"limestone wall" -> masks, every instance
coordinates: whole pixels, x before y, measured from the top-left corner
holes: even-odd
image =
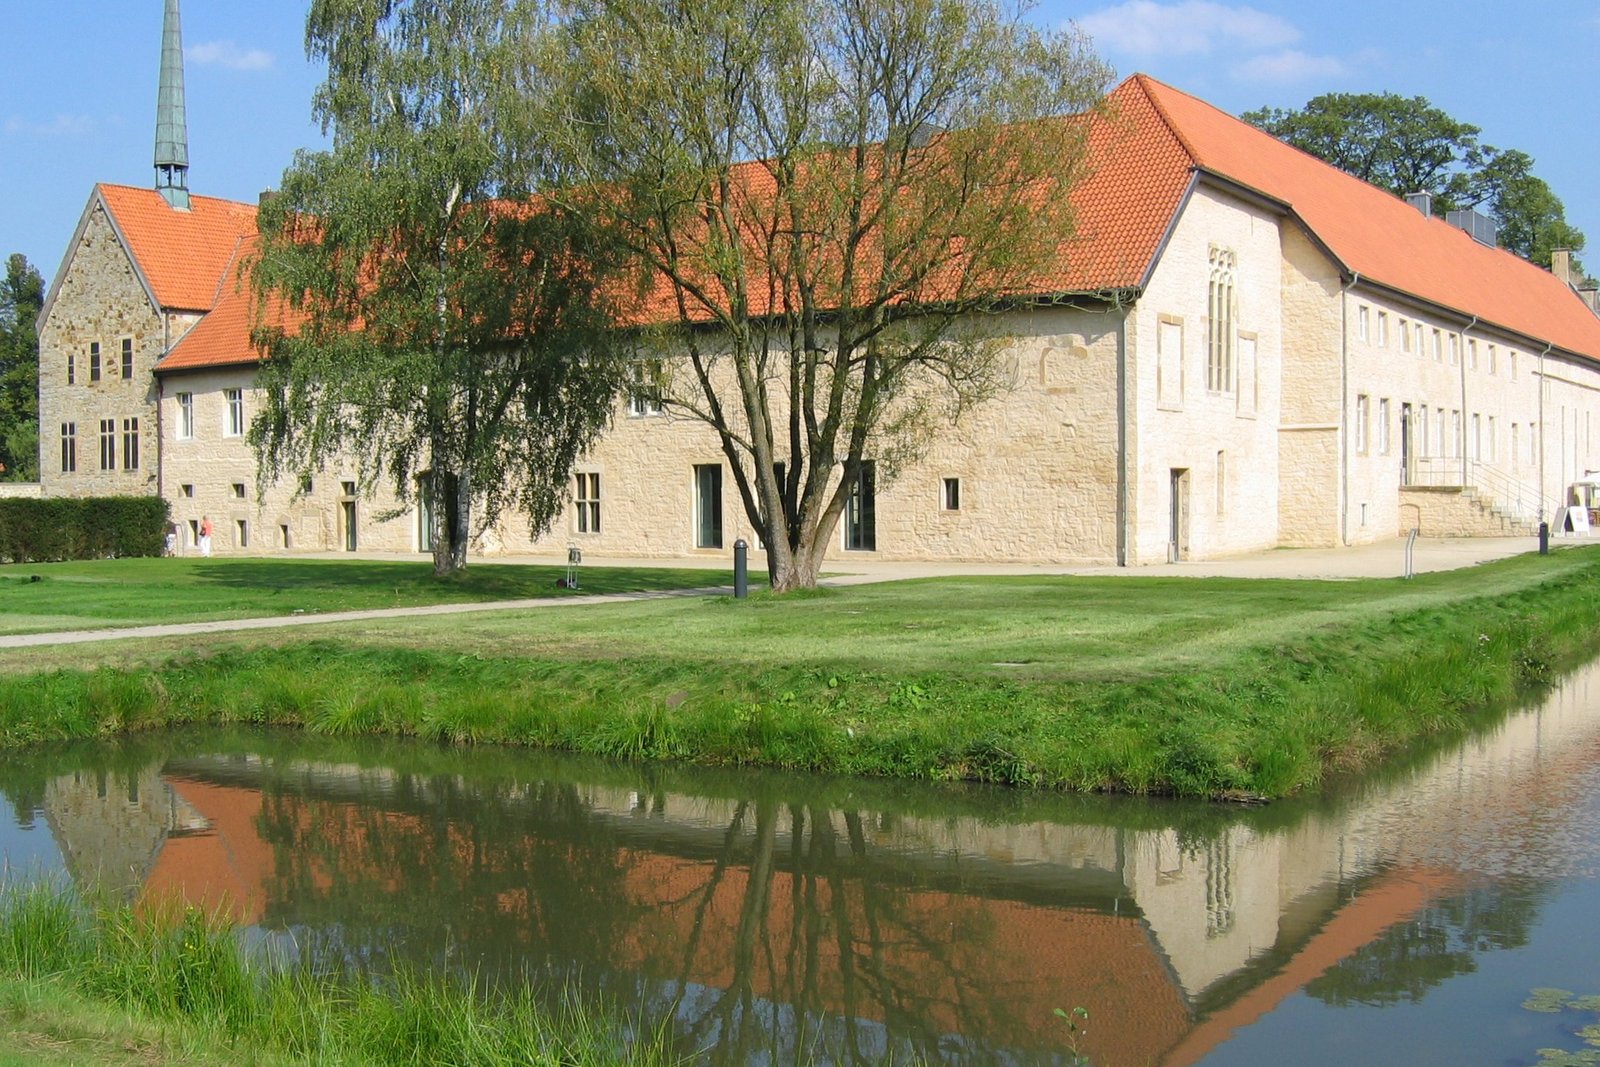
[[[168,324],[151,302],[101,205],[93,201],[77,244],[68,253],[56,295],[40,333],[40,466],[42,491],[46,496],[143,495],[157,492],[157,439],[153,367],[166,349]],[[65,422],[75,427],[75,471],[63,471],[62,428]],[[125,437],[133,428],[129,420],[138,420],[138,453],[136,462],[129,467]],[[123,342],[132,343],[132,375],[123,377]],[[102,426],[110,422],[112,452],[102,457]],[[93,380],[90,345],[99,345],[99,380]]]
[[[1324,547],[1338,544],[1341,495],[1339,459],[1343,436],[1343,413],[1341,403],[1340,340],[1343,324],[1341,288],[1337,269],[1293,221],[1283,223],[1283,257],[1281,263],[1281,294],[1283,313],[1282,403],[1277,428],[1279,439],[1279,545],[1302,547]]]
[[[1130,409],[1133,413],[1134,469],[1131,492],[1137,502],[1130,553],[1132,563],[1165,562],[1172,533],[1173,471],[1187,471],[1187,556],[1195,560],[1241,553],[1274,545],[1278,538],[1277,427],[1279,408],[1282,323],[1279,298],[1281,249],[1277,220],[1233,197],[1201,185],[1186,206],[1136,311],[1135,345],[1130,349]],[[1212,390],[1208,381],[1208,261],[1214,248],[1233,253],[1236,279],[1234,377],[1225,389]]]
[[[383,519],[395,506],[392,494],[381,491],[375,498],[347,491],[358,479],[352,464],[335,464],[311,478],[310,491],[295,499],[296,484],[277,484],[258,494],[255,457],[243,436],[230,433],[227,391],[240,389],[245,427],[258,409],[252,367],[237,367],[170,375],[162,381],[161,411],[165,434],[164,481],[182,552],[194,552],[200,521],[209,516],[214,528],[213,550],[217,555],[270,553],[285,551],[337,551],[345,549],[348,508],[354,506],[357,551],[411,552],[419,549],[418,531],[414,513]],[[184,423],[181,408],[186,394],[193,413],[192,436],[181,436]]]

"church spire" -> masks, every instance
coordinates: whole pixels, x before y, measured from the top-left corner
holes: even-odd
[[[156,188],[173,208],[189,210],[190,202],[187,181],[188,159],[183,61],[179,0],[166,0],[158,97],[155,152]]]

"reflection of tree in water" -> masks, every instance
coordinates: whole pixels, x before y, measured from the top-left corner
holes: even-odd
[[[528,786],[467,786],[454,777],[402,777],[387,784],[381,797],[327,799],[276,787],[264,791],[260,832],[273,849],[275,869],[266,893],[269,924],[297,927],[297,940],[314,961],[381,966],[390,954],[432,967],[464,969],[492,982],[545,969],[563,977],[567,960],[607,967],[611,947],[631,918],[623,886],[631,856],[584,804],[575,785],[542,781]]]
[[[1516,948],[1526,945],[1549,889],[1532,881],[1514,881],[1480,886],[1430,904],[1410,920],[1394,925],[1306,986],[1307,993],[1331,1005],[1341,1006],[1355,1003],[1379,1006],[1420,999],[1430,990],[1455,976],[1475,972],[1479,955],[1494,950]]]

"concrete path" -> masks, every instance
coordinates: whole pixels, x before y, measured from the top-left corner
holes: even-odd
[[[1220,577],[1341,580],[1401,576],[1404,572],[1404,543],[1400,540],[1343,549],[1279,549],[1227,559],[1129,568],[1040,564],[907,563],[836,559],[825,565],[823,585],[846,586],[907,579],[965,575],[1066,575]],[[731,585],[712,585],[719,576],[731,577],[729,560],[713,558],[678,559],[592,558],[585,565],[703,569],[707,571],[708,586],[676,591],[539,598],[243,619],[0,636],[0,649],[283,628],[382,619],[568,607],[655,599],[731,594]],[[1536,543],[1524,538],[1418,539],[1413,558],[1416,573],[1455,569],[1536,550]],[[486,557],[473,562],[566,566],[563,556],[522,555]],[[330,553],[323,558],[418,559],[414,556]],[[1563,538],[1552,542],[1555,549],[1600,539]],[[760,567],[752,560],[752,571],[759,575]]]

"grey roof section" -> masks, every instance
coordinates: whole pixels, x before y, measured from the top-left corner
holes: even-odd
[[[159,84],[154,163],[157,171],[156,187],[172,207],[185,210],[190,206],[187,184],[188,154],[182,40],[179,0],[166,0]]]

